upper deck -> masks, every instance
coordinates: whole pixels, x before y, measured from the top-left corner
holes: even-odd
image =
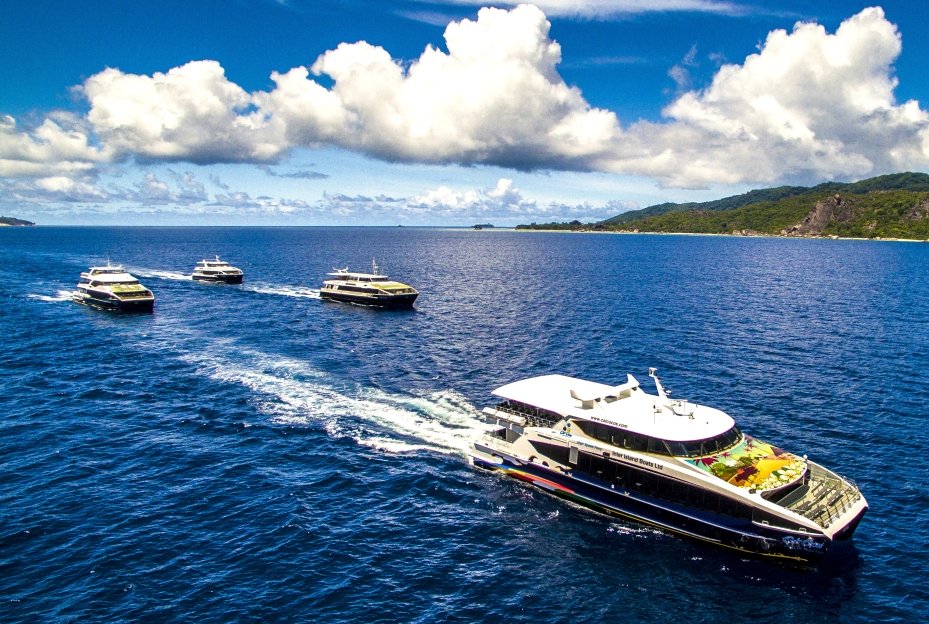
[[[125,270],[122,266],[116,265],[109,265],[102,267],[91,267],[85,272],[81,273],[80,279],[105,284],[124,284],[137,283],[137,279]]]
[[[556,413],[563,417],[601,422],[644,435],[671,441],[690,441],[710,438],[723,434],[734,427],[735,422],[729,415],[717,409],[684,401],[649,394],[640,388],[639,383],[632,375],[627,375],[627,382],[616,387],[561,375],[547,375],[510,383],[492,391],[497,396]]]
[[[217,255],[214,260],[205,259],[198,262],[195,268],[198,269],[218,269],[238,271],[237,267],[232,266],[226,261],[221,260]]]
[[[375,273],[352,272],[345,269],[337,269],[326,274],[332,278],[341,281],[368,282],[390,282],[389,276],[383,274]]]
[[[374,292],[378,291],[393,295],[419,294],[414,288],[406,284],[392,280],[386,275],[377,271],[371,273],[353,272],[343,269],[335,269],[334,271],[327,273],[328,279],[324,280],[324,287],[337,288],[341,285],[343,290],[352,290],[353,286],[363,290],[359,292],[369,291]]]
[[[626,384],[613,386],[557,375],[548,375],[511,383],[495,390],[494,394],[522,405],[556,414],[575,423],[570,432],[599,440],[626,450],[638,451],[677,458],[693,468],[712,475],[737,487],[754,490],[775,490],[796,482],[806,474],[807,460],[740,432],[732,418],[720,410],[680,400],[672,400],[656,378],[659,396],[644,393],[635,378],[628,374]]]

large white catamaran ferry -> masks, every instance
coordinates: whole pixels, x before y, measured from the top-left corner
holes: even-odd
[[[237,267],[230,265],[228,262],[220,260],[219,256],[215,256],[215,260],[204,259],[198,262],[195,267],[191,276],[192,280],[199,281],[232,284],[241,284],[244,278],[244,274],[242,270]]]
[[[382,273],[376,262],[373,259],[371,273],[351,272],[347,268],[335,269],[327,275],[320,290],[320,298],[331,300],[385,308],[411,308],[419,294],[416,289],[406,284],[391,280],[386,274]]]
[[[472,443],[472,464],[501,472],[593,509],[746,553],[805,562],[815,561],[852,535],[869,506],[858,488],[849,480],[802,456],[797,456],[741,432],[729,415],[715,408],[670,398],[653,369],[649,370],[657,389],[657,396],[644,392],[631,374],[623,385],[611,386],[560,375],[540,376],[504,385],[492,392],[503,401],[482,411],[491,428]]]
[[[106,266],[92,266],[86,272],[82,272],[73,297],[76,302],[101,309],[125,312],[153,312],[155,295],[120,265],[112,265],[108,260]]]

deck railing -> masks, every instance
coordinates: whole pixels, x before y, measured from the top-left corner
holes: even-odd
[[[782,499],[779,504],[815,522],[826,529],[849,509],[857,501],[861,498],[861,494],[855,485],[845,480],[833,477],[829,472],[812,467],[809,483]]]
[[[497,405],[493,409],[509,414],[520,417],[525,419],[525,425],[532,427],[553,427],[558,421],[556,418],[543,414],[533,412],[529,410],[520,410],[504,405]]]

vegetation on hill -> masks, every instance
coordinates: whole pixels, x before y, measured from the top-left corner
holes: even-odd
[[[873,191],[865,194],[831,194],[823,192],[810,193],[773,202],[762,202],[724,211],[689,210],[672,212],[626,224],[627,229],[631,227],[641,232],[672,232],[804,236],[829,236],[871,238],[908,238],[929,239],[929,192],[893,191]]]
[[[736,209],[748,205],[763,202],[773,202],[814,192],[863,194],[872,191],[890,190],[929,191],[929,175],[922,173],[903,173],[880,176],[853,183],[843,183],[827,182],[814,187],[784,186],[773,188],[753,190],[743,194],[702,203],[690,202],[681,204],[673,203],[664,203],[633,211],[626,212],[603,221],[606,224],[625,224],[644,218],[676,211],[697,210],[715,211]]]
[[[607,229],[599,224],[584,224],[578,220],[560,223],[556,222],[552,222],[540,224],[534,222],[527,225],[517,225],[515,229],[557,230],[586,230],[595,229],[602,230]]]
[[[767,201],[775,201],[808,192],[810,188],[804,187],[781,186],[776,188],[753,190],[744,194],[702,203],[690,202],[681,204],[673,203],[665,203],[652,206],[643,209],[626,212],[606,220],[602,223],[613,225],[629,223],[644,218],[678,211],[693,210],[717,211],[734,209],[750,204]]]
[[[0,226],[34,226],[35,223],[28,221],[12,217],[0,216]]]
[[[800,236],[828,236],[870,238],[908,238],[929,240],[929,175],[920,173],[903,173],[877,177],[853,183],[825,183],[811,188],[799,187],[784,187],[756,190],[740,195],[705,203],[663,204],[624,214],[598,223],[532,224],[521,228],[613,231]]]

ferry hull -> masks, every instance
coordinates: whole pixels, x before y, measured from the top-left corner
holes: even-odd
[[[711,518],[709,514],[689,509],[623,489],[615,489],[606,484],[597,484],[593,480],[579,479],[534,463],[526,463],[511,459],[500,459],[499,455],[486,455],[480,451],[471,454],[472,463],[477,467],[502,472],[508,476],[535,486],[547,492],[611,516],[620,517],[744,554],[804,565],[818,562],[831,548],[832,542],[824,536],[802,538],[765,528],[749,521],[721,516]]]
[[[323,289],[320,293],[320,298],[335,301],[382,308],[393,309],[408,309],[412,307],[419,294],[385,295],[373,295],[353,294],[344,292],[330,291]]]
[[[152,313],[154,308],[154,300],[152,299],[137,301],[127,300],[103,299],[85,295],[75,297],[75,302],[102,310],[127,313]]]
[[[242,284],[244,279],[244,275],[231,275],[209,276],[193,274],[192,279],[196,281],[230,284]]]

